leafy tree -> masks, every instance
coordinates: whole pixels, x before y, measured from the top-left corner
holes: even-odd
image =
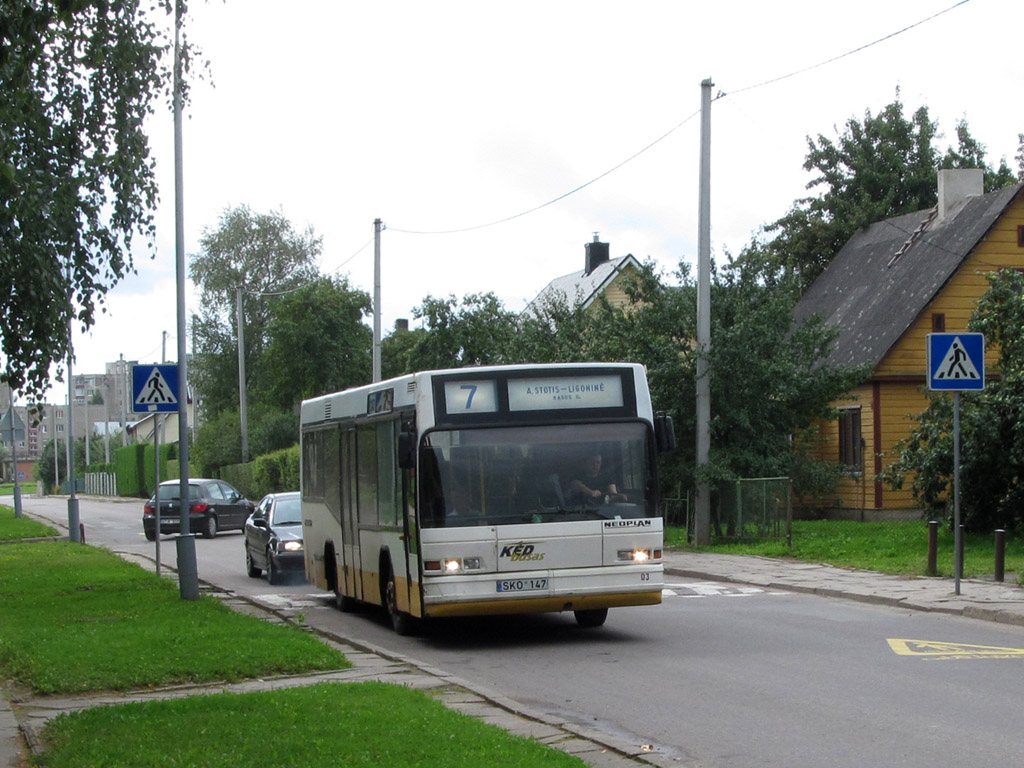
[[[790,296],[771,286],[750,265],[735,260],[712,273],[711,300],[712,339],[709,360],[712,411],[710,460],[702,477],[713,486],[742,477],[792,476],[799,492],[805,490],[810,478],[821,478],[820,468],[794,438],[809,430],[814,421],[832,415],[829,403],[852,388],[861,372],[818,365],[836,335],[817,321],[793,328]],[[655,406],[669,411],[675,422],[680,446],[663,471],[667,482],[691,488],[694,483],[695,441],[684,436],[696,434],[696,407],[693,383],[696,377],[696,285],[684,264],[675,275],[675,285],[664,285],[647,266],[631,287],[633,305],[609,312],[608,338],[617,338],[618,350],[605,350],[610,359],[631,359],[646,364]]]
[[[169,91],[168,38],[155,16],[172,11],[170,0],[158,0],[146,10],[135,0],[82,0],[74,2],[47,0],[4,0],[0,21],[0,273],[8,290],[0,307],[0,378],[30,396],[41,397],[48,384],[50,363],[67,357],[69,321],[92,326],[96,304],[132,267],[131,243],[138,234],[153,242],[153,211],[158,193],[144,123],[158,99]]]
[[[237,290],[243,291],[243,325],[247,386],[251,386],[262,371],[257,363],[266,348],[274,300],[286,292],[312,281],[316,274],[315,261],[321,251],[322,239],[309,228],[299,234],[280,212],[259,215],[246,206],[227,209],[222,215],[216,230],[205,230],[201,240],[202,252],[192,257],[189,269],[190,278],[200,289],[201,314],[193,320],[193,332],[198,352],[190,372],[211,415],[238,406],[236,308]]]
[[[406,325],[395,329],[392,333],[382,339],[382,377],[387,379],[415,372],[413,361],[414,350],[422,337],[428,332],[423,329],[410,330]]]
[[[200,425],[197,436],[190,450],[190,464],[197,468],[200,476],[214,476],[222,466],[242,463],[240,414],[238,408],[228,411],[223,411]],[[294,445],[298,442],[299,428],[298,414],[293,411],[285,412],[265,405],[255,404],[250,408],[249,417],[251,426],[250,439],[251,455],[257,457]]]
[[[346,278],[321,277],[315,281],[277,299],[267,329],[269,342],[262,363],[266,399],[282,409],[293,409],[302,399],[367,383],[371,377],[371,361],[372,331],[361,319],[373,311],[369,294],[351,288]]]
[[[990,288],[980,300],[969,324],[971,330],[985,334],[986,344],[1000,349],[998,376],[989,376],[983,392],[961,394],[961,503],[964,523],[978,531],[998,527],[1024,530],[1024,275],[1014,269],[989,275]],[[952,397],[948,394],[933,393],[927,410],[917,417],[917,425],[910,437],[896,446],[898,460],[887,470],[886,479],[894,488],[901,488],[909,475],[915,497],[923,505],[937,511],[949,502],[953,472],[953,418]]]
[[[1004,160],[997,171],[985,164],[985,148],[971,136],[966,119],[957,122],[957,146],[941,154],[935,145],[939,137],[936,123],[931,120],[927,107],[922,106],[907,118],[898,93],[895,100],[876,115],[866,110],[863,121],[851,117],[835,141],[822,135],[807,138],[808,152],[803,167],[814,174],[807,188],[823,190],[818,196],[798,199],[783,217],[765,226],[762,233],[746,250],[742,258],[753,263],[771,284],[787,285],[797,296],[805,290],[859,227],[902,214],[930,208],[937,203],[936,175],[939,168],[983,168],[987,190],[1015,181]]]
[[[667,281],[648,263],[625,286],[631,301],[621,309],[601,300],[585,309],[563,300],[550,301],[533,315],[512,317],[492,295],[466,297],[465,301],[427,299],[420,311],[428,320],[426,330],[408,333],[415,338],[414,368],[447,367],[466,363],[629,361],[645,364],[655,405],[674,416],[680,448],[673,456],[662,457],[662,480],[666,487],[694,485],[694,440],[684,437],[695,434],[695,366],[696,286],[685,264]],[[712,348],[710,361],[713,416],[712,456],[706,479],[713,483],[743,477],[793,474],[801,483],[824,474],[806,452],[795,451],[792,437],[808,429],[814,420],[831,415],[829,403],[850,389],[861,373],[818,366],[835,334],[817,322],[793,329],[790,296],[766,285],[763,275],[738,261],[715,273],[712,288]]]
[[[220,467],[241,462],[241,433],[239,412],[237,408],[232,411],[225,410],[202,422],[197,431],[196,437],[189,454],[190,464],[195,467],[201,477],[213,476]]]
[[[44,446],[39,460],[36,464],[34,470],[34,479],[43,482],[46,489],[54,485],[55,475],[55,440],[50,440]],[[86,469],[85,456],[85,436],[74,439],[74,456],[76,477],[82,477]],[[60,441],[59,448],[56,452],[56,461],[59,466],[60,482],[65,483],[68,478],[67,455],[67,446],[65,441]],[[101,462],[104,455],[103,437],[92,433],[90,437],[90,455],[95,463]]]
[[[469,294],[460,302],[453,296],[442,298],[427,297],[413,313],[415,318],[424,320],[426,333],[416,335],[411,348],[407,350],[407,361],[412,370],[425,370],[470,365],[499,364],[513,361],[517,326],[517,316],[504,308],[502,303],[493,293]]]

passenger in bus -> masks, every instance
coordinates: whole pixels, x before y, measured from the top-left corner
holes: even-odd
[[[602,454],[594,453],[587,457],[580,477],[571,481],[568,486],[570,504],[623,502],[627,500],[627,496],[619,491],[615,482],[608,474],[602,471]]]

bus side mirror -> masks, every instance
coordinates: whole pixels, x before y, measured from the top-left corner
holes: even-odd
[[[659,413],[655,415],[654,424],[656,441],[659,452],[665,452],[675,450],[676,446],[676,440],[672,418],[664,413]]]
[[[402,469],[415,469],[415,450],[416,442],[414,433],[406,432],[402,431],[398,437],[398,466]]]

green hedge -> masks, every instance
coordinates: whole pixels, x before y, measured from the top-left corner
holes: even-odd
[[[257,493],[253,479],[253,463],[240,464],[222,466],[217,474],[219,478],[226,481],[236,488],[251,501],[258,501],[262,496]]]
[[[116,450],[114,466],[117,479],[119,495],[147,498],[155,491],[154,464],[155,447],[151,444],[135,444]],[[162,444],[160,448],[160,481],[174,478],[179,475],[168,472],[168,460],[177,456],[177,444]]]
[[[222,467],[220,471],[220,478],[232,484],[251,500],[257,501],[268,493],[299,490],[299,445],[261,456],[246,464],[239,464]]]

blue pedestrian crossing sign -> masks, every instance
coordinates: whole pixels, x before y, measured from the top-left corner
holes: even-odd
[[[133,394],[132,401],[134,413],[177,412],[179,407],[178,386],[178,364],[169,364],[154,365],[139,364],[132,366]]]
[[[932,333],[927,335],[927,351],[928,383],[929,389],[941,391],[979,391],[984,389],[985,369],[983,333]]]

